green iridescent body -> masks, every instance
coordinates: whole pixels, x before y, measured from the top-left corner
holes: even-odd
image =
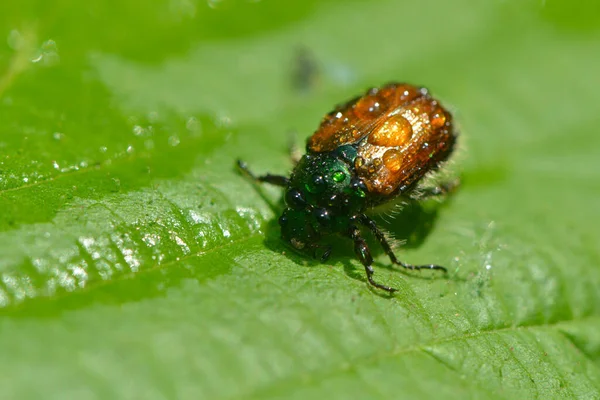
[[[356,176],[353,166],[357,154],[355,148],[348,145],[331,152],[304,155],[297,164],[291,176],[285,195],[286,208],[279,221],[282,231],[283,239],[290,242],[295,248],[300,250],[320,247],[316,244],[322,236],[334,233],[346,233],[351,225],[356,222],[350,216],[362,214],[366,209],[369,203],[365,185]]]

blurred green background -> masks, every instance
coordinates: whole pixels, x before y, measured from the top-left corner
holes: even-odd
[[[0,4],[0,398],[89,399],[124,398],[138,399],[401,398],[507,399],[512,398],[600,398],[600,206],[600,113],[600,3],[594,0],[376,1],[109,0],[96,2],[24,0]],[[408,243],[398,254],[406,262],[443,264],[451,270],[448,278],[397,272],[377,250],[376,278],[401,290],[392,299],[369,288],[349,243],[341,244],[328,264],[319,264],[291,253],[277,238],[278,188],[265,187],[258,191],[232,169],[235,158],[242,157],[258,172],[288,173],[291,165],[286,152],[292,137],[302,143],[333,105],[390,80],[424,84],[453,111],[462,136],[456,165],[464,184],[448,202],[409,209],[383,226]]]

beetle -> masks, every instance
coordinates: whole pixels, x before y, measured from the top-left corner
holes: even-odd
[[[385,234],[366,213],[398,198],[423,198],[447,193],[456,186],[456,182],[432,187],[423,187],[424,177],[436,172],[447,160],[454,150],[457,138],[451,115],[425,88],[403,83],[389,83],[380,87],[369,89],[366,93],[338,106],[324,117],[315,133],[308,139],[305,154],[297,162],[290,177],[269,174],[258,176],[252,173],[245,162],[238,160],[238,167],[246,175],[257,182],[264,182],[285,188],[284,198],[286,207],[279,219],[282,239],[299,251],[312,252],[314,258],[322,250],[321,260],[325,261],[331,253],[331,246],[321,245],[323,237],[333,234],[338,234],[351,238],[356,255],[365,269],[368,282],[374,287],[392,293],[398,290],[374,281],[373,257],[360,229],[364,227],[372,232],[393,264],[412,270],[430,269],[448,272],[442,265],[413,265],[400,261],[395,255]]]

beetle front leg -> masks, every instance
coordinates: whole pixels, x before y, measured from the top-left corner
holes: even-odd
[[[287,177],[278,175],[267,174],[260,176],[255,176],[249,169],[247,165],[244,161],[237,160],[237,165],[241,172],[253,180],[260,183],[264,182],[278,186],[287,187],[289,183],[289,179]]]
[[[373,261],[369,248],[365,240],[362,238],[360,230],[355,226],[350,228],[349,235],[354,242],[354,249],[357,256],[365,268],[367,276],[368,282],[373,286],[391,293],[392,293],[398,290],[378,283],[373,280],[373,276],[374,272],[372,265]]]
[[[417,198],[423,200],[431,197],[442,196],[452,192],[460,185],[460,179],[457,178],[453,180],[441,183],[437,186],[430,187],[426,187],[418,189],[418,193]]]

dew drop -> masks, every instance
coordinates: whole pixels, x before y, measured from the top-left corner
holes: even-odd
[[[402,166],[402,157],[399,151],[395,149],[390,149],[384,153],[383,158],[383,162],[387,169],[394,173],[398,172]]]
[[[405,145],[413,137],[413,131],[411,123],[407,119],[400,115],[394,115],[387,120],[375,131],[370,135],[368,140],[370,144],[378,146],[393,147],[397,147]]]
[[[169,145],[174,147],[180,144],[180,140],[178,136],[177,135],[173,135],[169,137],[168,141]]]
[[[441,128],[446,122],[446,118],[444,114],[442,113],[436,113],[431,117],[431,121],[430,122],[433,128]]]
[[[135,125],[133,128],[133,132],[135,136],[141,136],[143,135],[145,131],[143,127],[139,125]]]
[[[186,128],[189,132],[193,133],[197,133],[201,132],[202,127],[200,122],[197,118],[192,116],[193,117],[188,118],[188,119],[186,123]]]
[[[56,65],[60,62],[60,58],[58,52],[57,46],[55,41],[51,39],[45,41],[37,51],[35,55],[32,57],[31,62],[36,63],[42,63],[42,65],[47,67]]]

